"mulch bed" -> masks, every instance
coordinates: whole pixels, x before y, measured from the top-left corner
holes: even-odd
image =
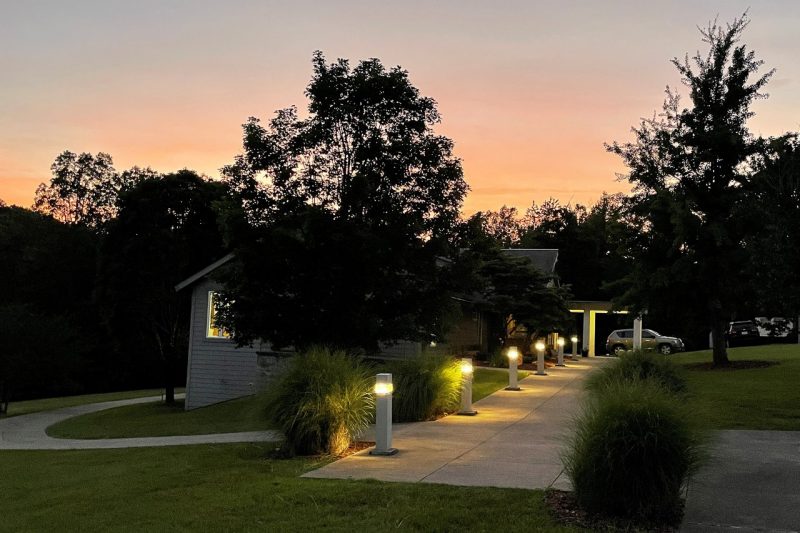
[[[744,370],[761,368],[765,368],[777,365],[778,361],[748,360],[736,360],[734,361],[730,361],[730,364],[726,366],[715,366],[713,362],[693,363],[684,365],[688,370],[699,371],[727,371]]]
[[[562,524],[569,525],[594,531],[644,531],[656,533],[672,533],[676,531],[675,527],[660,525],[639,525],[627,523],[622,523],[617,520],[597,515],[590,515],[580,508],[572,492],[550,489],[545,492],[545,503],[549,511],[556,521]]]
[[[342,458],[359,452],[369,448],[374,447],[376,443],[373,441],[356,441],[347,449],[341,454],[336,457]]]

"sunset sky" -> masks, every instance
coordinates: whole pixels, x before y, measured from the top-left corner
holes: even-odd
[[[401,65],[422,93],[437,100],[443,119],[436,131],[453,138],[471,190],[464,205],[465,213],[512,204],[522,209],[553,196],[564,202],[591,204],[603,193],[629,190],[614,174],[625,170],[616,157],[604,152],[603,142],[630,139],[630,127],[661,106],[665,86],[680,84],[670,58],[703,48],[697,28],[718,15],[721,22],[730,21],[750,7],[751,23],[744,40],[777,73],[768,87],[770,99],[756,103],[752,131],[767,136],[800,129],[800,43],[800,1],[672,1],[668,2],[606,1],[335,1],[48,1],[0,2],[0,199],[29,207],[37,184],[50,179],[50,163],[61,151],[111,153],[119,170],[138,164],[169,172],[187,166],[213,177],[241,150],[241,125],[249,115],[268,119],[275,110],[294,104],[305,108],[304,89],[311,76],[311,53],[321,49],[329,60],[378,57],[387,66]]]

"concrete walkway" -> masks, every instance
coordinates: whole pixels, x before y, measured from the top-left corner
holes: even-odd
[[[0,420],[0,450],[48,450],[125,448],[213,443],[258,442],[262,441],[277,442],[282,440],[282,435],[277,431],[244,432],[201,435],[135,438],[97,439],[60,439],[51,437],[46,434],[47,427],[72,417],[121,406],[160,401],[160,396],[147,397],[90,404],[18,416]]]
[[[501,390],[474,404],[479,414],[473,417],[452,415],[435,421],[404,425],[395,429],[393,445],[400,451],[397,455],[385,457],[370,456],[366,450],[307,473],[303,477],[320,478],[371,478],[388,481],[439,483],[455,485],[525,488],[570,488],[559,455],[572,419],[577,412],[583,379],[591,369],[604,363],[605,359],[583,358],[575,362],[567,362],[569,367],[548,369],[548,376],[530,376],[519,382],[523,391],[514,392]]]
[[[800,532],[800,432],[728,430],[719,432],[712,446],[711,459],[690,484],[682,532],[720,532],[725,531],[748,532]]]

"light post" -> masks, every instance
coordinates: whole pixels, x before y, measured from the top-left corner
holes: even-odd
[[[509,380],[509,384],[505,390],[513,391],[517,391],[521,390],[518,384],[518,372],[519,352],[516,346],[510,346],[507,351],[507,356],[509,360],[508,374]]]
[[[577,360],[577,350],[578,336],[574,335],[570,338],[572,345],[572,358],[573,360]]]
[[[557,360],[557,366],[562,367],[566,366],[564,363],[564,351],[565,339],[559,336],[557,340],[558,349]]]
[[[473,416],[477,414],[477,411],[473,409],[472,404],[473,365],[471,358],[462,358],[461,363],[462,382],[461,399],[461,408],[458,413],[460,415]]]
[[[536,375],[540,375],[542,376],[547,375],[544,369],[544,356],[545,344],[541,341],[537,341],[535,345],[535,349],[537,350],[537,368]]]
[[[374,449],[370,451],[370,455],[386,456],[395,454],[399,451],[392,447],[392,396],[393,390],[392,377],[392,373],[380,373],[376,375],[376,381],[374,389],[376,396],[376,445]]]

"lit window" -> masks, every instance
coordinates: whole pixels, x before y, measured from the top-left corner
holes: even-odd
[[[230,334],[227,330],[216,325],[216,301],[217,299],[215,291],[208,291],[208,311],[207,332],[206,336],[209,338],[229,338]]]

